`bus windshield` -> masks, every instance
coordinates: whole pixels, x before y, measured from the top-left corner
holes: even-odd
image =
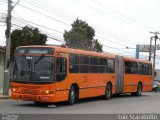
[[[13,71],[13,80],[14,82],[31,83],[50,83],[54,81],[54,58],[55,57],[51,56],[52,57],[43,55],[41,56],[17,56],[15,57],[15,61]]]

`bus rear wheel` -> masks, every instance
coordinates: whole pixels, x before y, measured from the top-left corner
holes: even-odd
[[[140,82],[137,87],[137,92],[133,93],[132,94],[132,95],[137,96],[141,96],[142,92],[142,84]]]
[[[68,103],[69,105],[73,105],[76,101],[76,88],[73,86],[71,86],[69,92]]]
[[[136,92],[137,96],[141,96],[142,92],[142,84],[140,83],[138,84],[137,93]]]
[[[104,99],[107,100],[111,98],[112,92],[112,86],[109,82],[106,87],[105,92]]]

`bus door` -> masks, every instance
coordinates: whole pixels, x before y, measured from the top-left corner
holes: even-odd
[[[116,93],[123,93],[124,81],[124,68],[123,57],[121,56],[117,56],[116,59]]]
[[[62,53],[58,53],[56,59],[56,89],[59,90],[67,89],[67,85],[65,79],[67,75],[67,56],[69,55]]]
[[[56,55],[55,62],[56,66],[55,67],[55,77],[56,87],[55,85],[56,89],[56,94],[57,92],[56,96],[57,95],[56,97],[58,100],[63,99],[64,101],[66,97],[65,97],[67,94],[68,88],[67,84],[68,84],[66,80],[65,80],[67,76],[67,59],[68,55],[63,53],[59,53]]]

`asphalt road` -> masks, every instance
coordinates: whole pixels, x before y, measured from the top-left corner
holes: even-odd
[[[132,113],[137,114],[135,113],[142,114],[148,113],[153,114],[159,113],[160,115],[160,92],[158,93],[153,92],[149,93],[143,93],[140,97],[128,95],[124,95],[117,97],[113,97],[109,100],[104,100],[100,98],[93,98],[80,100],[78,104],[77,104],[70,106],[65,104],[67,103],[57,103],[56,106],[44,104],[42,105],[35,105],[33,102],[29,101],[17,101],[9,99],[2,100],[1,98],[0,103],[0,113],[20,114],[123,114],[128,113],[128,114]]]

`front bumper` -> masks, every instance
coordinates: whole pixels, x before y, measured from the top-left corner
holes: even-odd
[[[12,92],[11,97],[13,100],[20,100],[29,101],[33,101],[48,102],[56,102],[54,101],[55,95],[56,94],[51,94],[41,95],[27,94],[15,93]]]

